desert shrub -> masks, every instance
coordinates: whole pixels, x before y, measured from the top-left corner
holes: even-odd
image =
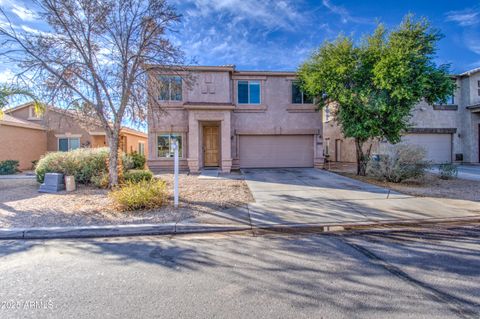
[[[444,163],[439,166],[440,178],[445,180],[455,178],[458,176],[458,170],[457,166],[451,163]]]
[[[107,161],[109,154],[109,148],[84,148],[82,149],[78,149],[67,152],[55,152],[49,153],[42,157],[37,164],[35,172],[36,172],[38,182],[42,183],[46,173],[62,173],[66,175],[74,175],[76,182],[86,184],[93,183],[92,179],[96,176],[100,176],[108,172]]]
[[[146,161],[146,160],[145,156],[140,154],[136,152],[133,152],[129,154],[125,154],[122,156],[124,168],[127,172],[127,170],[136,169],[144,169]]]
[[[117,207],[121,210],[126,211],[130,211],[142,209],[151,209],[159,207],[164,203],[166,195],[166,186],[164,181],[156,179],[150,180],[143,180],[137,183],[130,181],[123,184],[119,187],[111,191],[109,195],[114,201]]]
[[[381,155],[376,158],[369,161],[367,168],[367,174],[382,180],[397,183],[410,178],[419,178],[425,175],[425,171],[429,166],[429,162],[425,160],[426,150],[420,146],[404,144],[399,144],[391,147],[386,153]]]
[[[145,180],[150,181],[153,177],[153,173],[147,170],[130,170],[126,172],[125,172],[123,177],[125,182],[139,182],[143,180]]]
[[[109,176],[106,172],[99,175],[96,175],[92,177],[91,182],[92,183],[97,187],[100,188],[104,188],[104,189],[108,188],[109,184]]]
[[[19,161],[15,160],[3,160],[5,161],[0,161],[0,175],[7,175],[14,174],[17,172],[18,172]]]

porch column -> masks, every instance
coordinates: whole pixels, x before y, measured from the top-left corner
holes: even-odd
[[[189,112],[189,119],[188,142],[188,150],[187,161],[189,169],[191,173],[199,173],[199,126],[198,121],[194,116],[193,112]]]
[[[221,168],[222,172],[227,173],[231,171],[232,164],[231,149],[231,112],[226,111],[228,112],[224,112],[224,117],[221,123],[221,159],[222,157]]]

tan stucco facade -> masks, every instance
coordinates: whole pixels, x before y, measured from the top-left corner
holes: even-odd
[[[33,112],[33,108],[31,104],[26,104],[6,111],[7,116],[30,127],[40,128],[43,133],[43,146],[35,149],[36,151],[32,153],[37,155],[31,160],[38,160],[40,156],[48,152],[54,152],[59,150],[59,139],[64,138],[78,139],[81,147],[104,147],[109,145],[103,128],[99,125],[88,123],[81,123],[71,114],[67,111],[55,108],[48,107],[42,115],[37,117]],[[147,134],[142,132],[124,127],[120,131],[121,141],[125,142],[121,149],[128,153],[139,152],[142,148],[146,157],[148,154],[148,138]],[[6,149],[12,152],[25,147],[28,143],[25,141],[21,143],[9,143]],[[141,143],[145,147],[140,147]],[[38,152],[41,148],[42,152]]]
[[[36,125],[32,125],[28,122],[20,121],[11,118],[7,115],[4,115],[4,118],[0,122],[0,161],[7,160],[19,160],[19,170],[27,170],[32,169],[32,161],[38,160],[42,155],[46,153],[47,139],[47,135],[46,130],[41,127]]]
[[[449,152],[448,161],[460,163],[480,163],[480,157],[479,153],[480,143],[480,69],[453,77],[457,85],[457,89],[454,94],[453,103],[446,105],[430,105],[423,101],[417,104],[412,111],[410,122],[412,127],[405,135],[405,140],[421,140],[425,137],[448,136],[444,145],[446,152]],[[344,137],[339,126],[334,119],[335,108],[323,111],[325,122],[323,126],[323,133],[325,141],[325,148],[329,154],[328,158],[332,161],[351,162],[356,162],[356,154],[354,140]],[[382,153],[390,145],[385,142],[373,141],[372,153]],[[439,162],[446,161],[443,157]]]
[[[193,172],[197,172],[205,166],[204,160],[205,142],[203,136],[203,127],[214,125],[219,126],[219,158],[218,167],[224,172],[240,168],[241,149],[240,144],[241,136],[271,136],[273,141],[280,140],[273,137],[278,136],[305,135],[312,137],[304,141],[313,141],[307,146],[313,150],[312,163],[318,167],[324,164],[323,149],[321,112],[317,112],[314,104],[292,104],[292,81],[296,81],[296,74],[292,72],[260,72],[238,71],[232,66],[220,67],[194,67],[183,70],[182,101],[161,101],[162,111],[150,107],[148,120],[149,148],[148,166],[153,170],[161,170],[172,169],[174,159],[158,156],[158,135],[173,134],[180,134],[183,145],[179,168]],[[254,81],[260,84],[260,104],[239,104],[237,98],[238,94],[237,89],[238,81]],[[153,79],[165,74],[178,75],[178,71],[169,73],[152,67],[149,71],[151,90],[159,90],[152,86]],[[272,167],[276,167],[280,164],[273,155],[270,160]],[[290,146],[281,144],[277,146],[287,148]]]

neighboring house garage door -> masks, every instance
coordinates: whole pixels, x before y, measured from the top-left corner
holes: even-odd
[[[405,142],[411,144],[419,145],[425,148],[427,152],[427,160],[431,161],[434,163],[440,163],[451,162],[451,156],[452,152],[451,149],[452,141],[451,143],[452,135],[450,134],[408,134],[401,139]]]
[[[314,162],[313,135],[245,135],[240,137],[240,152],[239,156],[241,168],[264,168],[287,167],[313,167]]]

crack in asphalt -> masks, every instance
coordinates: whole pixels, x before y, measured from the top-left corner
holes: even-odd
[[[460,317],[465,318],[479,318],[480,314],[478,310],[479,304],[455,296],[440,290],[426,283],[412,277],[398,267],[393,265],[365,247],[351,242],[341,236],[337,237],[346,244],[369,259],[372,264],[379,266],[398,278],[412,286],[419,288],[428,293],[425,295],[430,296],[430,299],[447,305],[450,310]]]

